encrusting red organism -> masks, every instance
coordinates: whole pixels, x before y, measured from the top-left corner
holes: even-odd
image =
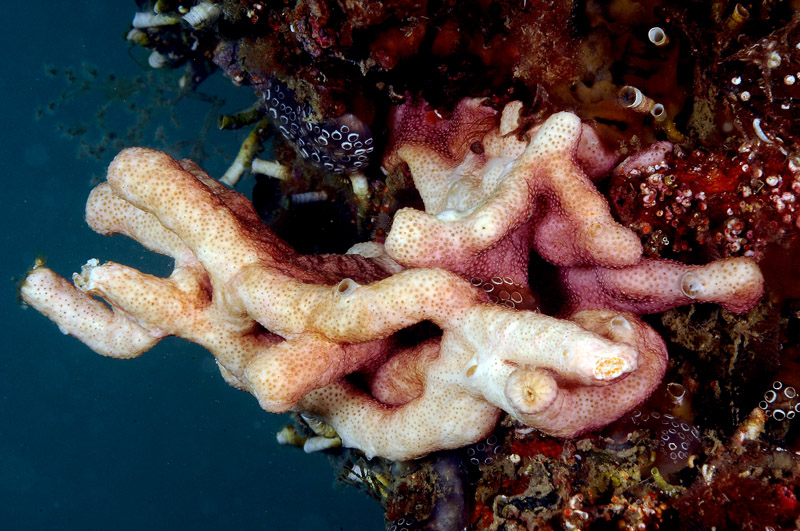
[[[765,143],[742,145],[737,151],[698,149],[686,152],[662,141],[622,163],[612,175],[610,192],[613,212],[641,236],[647,256],[669,255],[697,259],[709,255],[761,257],[767,245],[774,242],[785,242],[797,236],[800,225],[798,206],[800,199],[800,162],[786,155],[779,146]]]

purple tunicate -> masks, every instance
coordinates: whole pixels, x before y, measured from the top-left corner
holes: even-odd
[[[368,126],[354,115],[349,113],[320,122],[314,121],[314,114],[310,105],[298,103],[292,90],[278,80],[273,80],[263,94],[263,98],[267,114],[275,127],[305,161],[319,168],[338,174],[361,171],[368,166],[372,154],[374,150],[372,134]]]
[[[468,528],[469,516],[466,494],[466,488],[468,479],[465,464],[459,452],[455,451],[446,451],[437,454],[431,463],[433,474],[434,492],[433,505],[430,516],[423,522],[418,522],[415,515],[407,515],[397,520],[387,523],[387,530],[392,531],[418,530],[435,531],[465,530]]]
[[[463,461],[457,452],[446,452],[437,458],[433,465],[437,478],[437,498],[433,508],[431,518],[426,522],[425,529],[431,531],[466,530],[469,520],[465,489],[467,482],[467,472]]]

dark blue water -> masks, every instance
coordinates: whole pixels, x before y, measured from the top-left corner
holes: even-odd
[[[0,88],[3,103],[2,180],[2,345],[0,352],[0,526],[4,529],[291,529],[301,530],[382,529],[383,521],[379,505],[352,488],[335,485],[335,475],[325,457],[278,446],[274,435],[289,419],[261,411],[253,397],[224,385],[210,354],[195,345],[169,338],[139,359],[125,361],[105,359],[97,355],[32,310],[17,306],[15,282],[38,256],[46,255],[48,265],[67,277],[90,258],[119,261],[151,273],[168,274],[170,263],[120,236],[109,238],[94,234],[83,221],[83,206],[93,183],[116,152],[108,132],[124,138],[152,97],[139,85],[118,82],[148,72],[139,65],[147,54],[130,54],[123,36],[136,8],[135,2],[47,2],[15,2],[0,36],[4,57]],[[139,139],[141,144],[160,148],[170,145],[174,156],[188,156],[205,122],[208,103],[187,100],[155,108]],[[207,152],[204,167],[218,176],[235,154],[241,135],[209,132],[204,145],[220,148],[227,156]],[[222,110],[233,111],[251,101],[250,89],[235,90],[218,76],[201,87],[208,94],[224,94],[227,103]],[[91,150],[107,146],[99,160],[75,157],[82,139]],[[86,127],[66,136],[61,130],[84,123]],[[108,112],[98,119],[97,112],[110,101]],[[244,193],[251,189],[252,181],[238,185]],[[169,109],[181,120],[178,127],[169,116]]]

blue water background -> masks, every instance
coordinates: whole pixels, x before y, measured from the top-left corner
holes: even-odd
[[[185,341],[169,338],[138,359],[126,361],[101,358],[34,311],[17,305],[15,284],[37,256],[46,255],[48,266],[68,277],[90,258],[118,261],[151,273],[167,275],[170,263],[121,236],[103,237],[92,232],[83,220],[83,208],[94,178],[99,178],[115,152],[106,152],[99,161],[75,158],[79,140],[66,138],[56,127],[89,120],[108,96],[125,103],[123,95],[109,93],[110,85],[94,80],[91,89],[47,109],[48,102],[57,102],[70,88],[61,72],[71,66],[80,75],[84,61],[97,68],[99,79],[112,72],[121,77],[147,73],[140,64],[145,54],[131,54],[123,36],[136,8],[135,2],[44,2],[15,2],[0,37],[5,58],[0,84],[4,113],[2,140],[2,298],[3,333],[0,360],[0,529],[280,529],[313,530],[382,529],[383,521],[380,505],[354,489],[335,485],[335,474],[324,455],[311,455],[277,445],[274,433],[289,421],[286,416],[265,414],[251,396],[224,384],[209,353]],[[179,128],[159,114],[167,143],[193,138],[202,126],[208,105],[184,100],[176,108],[182,122]],[[206,142],[224,149],[228,157],[210,156],[203,166],[217,177],[234,156],[243,133],[211,133]],[[230,102],[222,110],[231,111],[253,99],[249,88],[235,89],[218,74],[202,90],[227,94]],[[124,132],[134,115],[117,111],[107,126]],[[60,73],[53,78],[45,74],[44,64],[54,65]],[[90,129],[84,137],[95,142],[103,132]],[[244,181],[237,189],[249,195],[253,181]],[[144,144],[161,147],[150,133],[144,135]],[[178,146],[172,154],[185,157],[189,148]]]

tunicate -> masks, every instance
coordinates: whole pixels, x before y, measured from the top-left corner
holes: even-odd
[[[321,122],[315,121],[313,110],[310,105],[298,103],[292,91],[283,83],[273,80],[263,94],[264,103],[268,115],[276,128],[306,162],[317,167],[337,174],[361,171],[368,166],[374,148],[372,135],[368,126],[353,114],[344,114],[336,118],[330,118]]]
[[[759,404],[759,408],[765,411],[767,416],[779,422],[786,420],[792,420],[800,411],[800,403],[797,399],[797,392],[795,387],[786,385],[781,380],[775,380],[772,385],[771,388],[764,393],[763,399]]]
[[[690,457],[699,449],[701,442],[700,431],[689,423],[672,415],[655,412],[646,413],[636,410],[626,419],[635,426],[652,430],[654,440],[657,441],[655,465],[663,476],[667,477],[675,474],[688,466]]]

